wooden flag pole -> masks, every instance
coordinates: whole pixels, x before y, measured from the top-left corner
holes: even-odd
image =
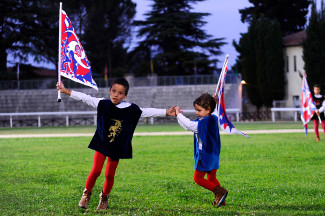
[[[59,42],[58,46],[59,44],[58,55],[58,82],[60,85],[61,81],[61,38],[62,22],[61,18],[62,16],[62,2],[60,2],[59,19]],[[57,102],[61,102],[61,93],[59,89],[58,91],[58,95]]]

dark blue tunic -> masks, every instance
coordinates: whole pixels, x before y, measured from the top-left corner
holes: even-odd
[[[315,103],[317,109],[320,109],[322,106],[323,100],[324,102],[324,98],[323,96],[319,98],[314,96],[313,94],[313,99]],[[316,113],[312,116],[311,120],[319,120],[317,115]],[[325,120],[324,112],[321,112],[320,115],[321,120]]]
[[[210,171],[214,169],[219,169],[219,158],[221,147],[219,131],[218,122],[218,117],[212,114],[213,115],[205,117],[202,119],[197,119],[194,121],[198,121],[198,133],[194,135],[194,151],[195,165],[195,169],[199,171]],[[202,143],[202,147],[200,150],[200,141]]]
[[[106,156],[117,159],[123,159],[132,158],[132,140],[133,134],[137,124],[142,112],[140,108],[136,104],[131,104],[131,106],[121,109],[117,107],[109,100],[101,100],[98,105],[97,110],[97,128],[95,133],[88,147],[101,153]]]

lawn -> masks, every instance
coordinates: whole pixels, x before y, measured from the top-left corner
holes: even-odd
[[[110,195],[108,210],[100,213],[100,215],[324,215],[325,197],[325,136],[321,133],[321,142],[316,142],[313,134],[306,137],[302,134],[295,133],[291,134],[252,134],[249,139],[238,135],[221,135],[222,148],[220,166],[217,177],[223,186],[228,189],[227,206],[219,208],[212,206],[213,194],[193,182],[193,151],[192,136],[163,136],[133,137],[133,159],[120,161],[116,174],[114,187]],[[84,211],[77,206],[92,164],[93,151],[87,148],[91,137],[75,137],[73,138],[44,138],[0,139],[0,192],[0,207],[1,215],[99,215],[96,209],[99,199],[98,195],[102,189],[104,180],[103,173],[97,180],[88,210]]]
[[[93,133],[97,127],[93,126],[72,126],[70,127],[33,127],[11,128],[0,128],[0,135],[5,134],[37,134],[48,133],[52,134],[59,133]],[[289,122],[248,122],[250,123],[244,122],[233,122],[236,128],[242,130],[250,130],[273,129],[303,129],[302,123],[300,122],[287,121]],[[167,131],[165,132],[174,131],[183,131],[185,130],[176,123],[174,124],[139,124],[136,129],[136,132],[148,132]],[[313,123],[309,123],[309,128],[313,128]]]

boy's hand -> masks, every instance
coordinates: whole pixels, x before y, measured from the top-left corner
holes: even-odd
[[[316,115],[319,116],[320,116],[320,113],[317,109],[316,111]]]
[[[176,113],[176,117],[179,113],[183,113],[183,111],[181,111],[181,108],[183,107],[176,106],[175,109]]]
[[[176,116],[176,114],[175,107],[177,106],[172,106],[172,107],[166,110],[166,115],[169,116]]]
[[[65,88],[64,84],[61,82],[59,83],[58,81],[56,85],[58,91],[59,89],[61,93],[64,93],[68,95],[71,95],[71,90]]]
[[[218,96],[215,92],[213,96],[216,103],[218,105],[219,102],[218,97]]]

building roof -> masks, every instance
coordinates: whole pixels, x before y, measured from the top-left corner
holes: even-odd
[[[302,45],[302,43],[307,37],[306,31],[305,30],[292,34],[288,35],[283,37],[283,44],[285,47],[292,46],[297,46]]]

